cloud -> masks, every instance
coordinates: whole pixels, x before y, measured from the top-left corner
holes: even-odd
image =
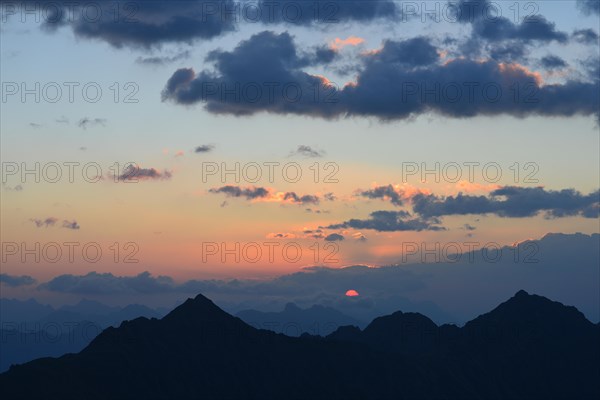
[[[439,226],[440,222],[437,218],[430,218],[426,219],[419,217],[415,218],[411,218],[411,214],[405,211],[375,211],[369,214],[370,219],[351,219],[341,223],[333,224],[323,227],[327,229],[369,229],[384,232],[407,231],[425,231],[423,230],[436,231],[445,230],[445,227]]]
[[[320,150],[314,149],[310,146],[306,145],[299,145],[296,150],[290,152],[290,156],[297,155],[298,155],[311,158],[315,158],[322,157],[325,153],[326,152]]]
[[[36,4],[52,3],[44,17],[43,31],[52,32],[61,27],[70,27],[75,35],[81,38],[103,41],[117,48],[127,47],[149,49],[172,43],[190,44],[198,40],[210,40],[242,28],[244,25],[259,23],[265,25],[276,24],[309,26],[325,29],[331,25],[346,21],[357,21],[365,24],[376,19],[395,19],[399,14],[399,9],[394,1],[358,1],[336,0],[315,2],[288,0],[273,2],[269,0],[259,0],[248,5],[243,2],[231,0],[191,0],[174,3],[166,0],[130,2],[126,1],[101,1],[94,4],[94,17],[87,16],[85,6],[79,3],[61,3],[50,0],[25,0],[21,6]],[[161,56],[147,61],[152,64],[162,63]]]
[[[469,231],[473,231],[477,229],[476,227],[471,225],[467,223],[466,225],[465,223],[461,229],[463,229]]]
[[[390,201],[393,205],[399,206],[403,205],[404,199],[404,195],[403,191],[399,190],[390,184],[386,186],[378,186],[372,189],[362,191],[358,191],[358,195],[371,199],[379,199],[386,200]]]
[[[174,291],[174,283],[172,278],[164,276],[152,277],[149,272],[143,272],[135,276],[116,276],[111,273],[103,273],[91,272],[85,275],[75,275],[67,274],[58,276],[47,282],[39,285],[37,289],[65,293],[84,294],[88,295],[99,294],[148,293],[160,293]]]
[[[328,201],[335,201],[337,198],[334,193],[330,192],[323,194],[324,199]]]
[[[345,39],[336,38],[330,43],[329,48],[333,50],[337,51],[347,46],[357,46],[360,44],[364,43],[365,41],[364,39],[356,36],[350,36]]]
[[[451,9],[456,12],[457,20],[462,23],[471,24],[472,28],[471,37],[475,40],[482,39],[488,42],[495,42],[507,40],[518,40],[525,43],[536,41],[545,43],[555,41],[560,43],[564,43],[568,40],[568,35],[562,31],[557,31],[554,23],[550,22],[543,16],[539,14],[532,15],[525,17],[521,23],[516,24],[506,17],[501,16],[502,10],[498,9],[497,5],[489,0],[462,0],[457,3],[453,2],[448,3],[452,5]],[[493,15],[496,12],[501,15]]]
[[[226,185],[224,186],[209,189],[209,193],[217,194],[221,193],[226,195],[228,197],[233,197],[238,198],[243,197],[247,200],[258,200],[274,202],[288,203],[301,205],[308,204],[318,205],[321,202],[319,196],[310,194],[300,195],[294,192],[275,192],[270,188],[251,186],[245,187],[230,185]]]
[[[209,189],[209,193],[220,193],[224,194],[228,197],[244,197],[248,200],[252,200],[256,199],[265,198],[270,195],[269,189],[261,187],[253,187],[255,186],[245,188],[237,186],[230,185],[226,185],[218,188],[213,188]]]
[[[74,230],[78,230],[80,229],[80,225],[74,220],[72,221],[64,220],[62,226],[64,228]]]
[[[107,121],[106,119],[102,118],[91,118],[85,117],[81,119],[80,119],[78,123],[79,127],[85,130],[89,127],[96,126],[105,126]]]
[[[159,1],[123,2],[114,3],[119,7],[119,18],[115,21],[115,5],[108,1],[101,1],[94,6],[101,7],[99,18],[67,18],[69,12],[66,8],[60,9],[60,18],[48,18],[45,26],[48,30],[53,30],[61,26],[70,26],[75,34],[79,37],[104,41],[117,48],[126,46],[137,48],[152,48],[168,43],[189,43],[194,40],[201,39],[210,39],[234,30],[235,24],[234,16],[225,12],[234,8],[234,2],[230,0],[209,1],[195,0],[174,3],[160,0]],[[78,15],[82,15],[81,7],[77,2],[70,5]]]
[[[297,235],[296,235],[292,233],[284,232],[286,233],[270,233],[266,235],[267,238],[274,239],[292,239],[297,238]]]
[[[28,286],[36,283],[36,280],[30,276],[26,275],[16,276],[3,273],[0,276],[0,283],[4,284],[10,287]]]
[[[572,38],[577,42],[586,44],[590,44],[597,43],[597,42],[599,38],[598,34],[592,29],[581,29],[579,30],[575,30],[572,34]]]
[[[329,48],[325,46],[316,46],[309,50],[301,53],[298,57],[298,66],[306,67],[311,66],[326,65],[332,63],[338,56],[336,50]]]
[[[337,241],[341,241],[345,240],[345,237],[343,235],[335,233],[331,233],[324,238],[325,241],[333,242]]]
[[[37,227],[39,228],[44,227],[48,227],[53,226],[58,222],[58,218],[52,217],[48,217],[44,219],[31,219],[30,221],[34,222]]]
[[[529,188],[510,186],[505,186],[491,192],[489,196],[479,196],[465,195],[461,193],[455,196],[440,197],[432,194],[417,194],[411,199],[413,211],[425,218],[439,217],[448,215],[493,214],[503,217],[519,218],[536,216],[539,212],[545,212],[546,218],[555,218],[571,216],[582,216],[588,218],[598,218],[597,210],[600,199],[600,192],[598,191],[585,195],[573,189],[565,189],[557,191],[545,189],[541,187]]]
[[[362,66],[354,83],[339,87],[320,76],[310,74],[302,70],[302,61],[291,36],[265,31],[239,43],[232,51],[212,51],[206,60],[215,66],[213,71],[204,70],[198,73],[191,69],[179,69],[169,79],[162,93],[163,100],[186,105],[202,103],[207,111],[217,114],[250,115],[260,112],[305,115],[330,119],[346,116],[376,117],[381,120],[409,119],[422,114],[432,113],[455,118],[501,115],[520,117],[531,115],[545,115],[550,116],[597,115],[600,103],[600,80],[590,75],[589,81],[568,80],[564,83],[544,84],[541,75],[519,64],[477,59],[458,58],[441,60],[430,41],[423,37],[401,41],[385,41],[381,50],[362,55]],[[513,91],[516,86],[527,89],[527,97],[515,99]]]
[[[600,1],[598,0],[577,0],[577,5],[582,12],[587,15],[591,15],[593,14],[600,15]]]
[[[368,240],[367,237],[360,232],[357,232],[352,235],[353,237],[356,241],[365,242]]]
[[[163,102],[169,100],[181,104],[193,104],[204,100],[206,110],[218,114],[248,115],[262,111],[278,113],[317,114],[329,117],[334,116],[328,107],[315,107],[314,98],[327,98],[335,93],[335,89],[327,85],[326,78],[305,73],[300,69],[306,65],[305,58],[300,55],[293,43],[292,36],[286,32],[279,34],[269,31],[265,31],[254,35],[249,39],[243,41],[231,52],[216,50],[209,53],[205,61],[215,63],[215,72],[204,70],[197,75],[193,69],[179,69],[169,79],[162,93]]]
[[[553,55],[543,57],[540,61],[541,65],[546,69],[548,70],[561,69],[567,67],[568,65],[563,59],[557,56]]]
[[[144,57],[140,56],[136,59],[136,63],[144,65],[163,65],[168,64],[187,59],[190,57],[190,52],[187,50],[176,54],[172,56],[158,56]]]
[[[312,195],[304,195],[300,196],[298,195],[294,192],[286,192],[283,197],[284,202],[285,201],[289,201],[293,203],[302,204],[313,204],[317,205],[320,201],[318,196]]]
[[[143,168],[129,164],[124,170],[122,174],[118,176],[118,180],[123,181],[132,181],[134,182],[140,180],[161,180],[170,179],[172,176],[172,171],[165,170],[162,172],[154,168]]]
[[[349,21],[353,21],[365,23],[378,19],[395,19],[401,11],[395,1],[387,0],[370,1],[356,0],[339,0],[310,2],[306,1],[284,0],[273,2],[269,0],[259,0],[258,5],[262,10],[261,21],[266,24],[272,24],[291,23],[295,25],[311,25],[315,27],[324,26],[326,29],[329,25]],[[269,14],[268,9],[275,10]]]
[[[201,145],[196,147],[194,151],[196,153],[205,153],[210,152],[216,147],[213,145],[207,144],[209,145]]]
[[[424,66],[430,65],[436,62],[439,58],[436,47],[432,45],[429,39],[421,36],[401,41],[388,40],[384,42],[382,49],[373,53],[378,62],[397,65],[402,65],[407,67]]]

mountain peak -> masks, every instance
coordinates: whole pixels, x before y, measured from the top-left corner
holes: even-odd
[[[171,321],[176,320],[189,322],[196,321],[212,321],[232,319],[234,318],[221,309],[205,296],[199,294],[194,298],[188,298],[184,303],[177,307],[164,317],[163,320]]]
[[[301,309],[294,303],[290,302],[286,304],[284,310],[287,311],[298,311]]]

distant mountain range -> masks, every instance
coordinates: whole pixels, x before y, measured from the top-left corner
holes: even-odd
[[[21,363],[43,357],[56,357],[69,353],[79,352],[86,346],[104,329],[110,326],[118,326],[122,321],[141,317],[156,318],[161,316],[158,312],[142,305],[133,304],[122,308],[118,307],[111,307],[95,301],[84,299],[74,305],[66,305],[56,309],[48,305],[43,305],[32,299],[25,301],[2,298],[0,302],[0,372],[6,371],[11,364]]]
[[[363,326],[363,323],[332,308],[319,305],[314,305],[307,309],[302,309],[293,303],[288,303],[282,312],[264,312],[253,310],[244,310],[237,313],[236,316],[255,328],[269,330],[291,336],[300,336],[304,333],[308,333],[314,335],[326,336],[336,331],[339,327],[348,325]]]
[[[106,329],[78,354],[69,354],[56,359],[44,358],[11,368],[0,376],[0,389],[4,398],[17,399],[228,399],[504,399],[600,399],[600,326],[590,322],[576,309],[520,290],[516,295],[489,312],[474,319],[461,328],[453,325],[438,326],[422,314],[397,312],[374,320],[363,330],[357,327],[342,327],[326,337],[305,334],[297,338],[255,328],[226,313],[202,295],[188,300],[161,319],[140,317]]]

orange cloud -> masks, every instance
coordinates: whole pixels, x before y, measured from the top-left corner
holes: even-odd
[[[337,51],[347,46],[356,46],[360,44],[365,42],[366,41],[362,38],[355,36],[350,36],[345,39],[335,38],[330,44],[330,49]]]
[[[543,84],[543,79],[540,73],[531,71],[526,67],[517,63],[499,63],[498,67],[501,73],[506,75],[510,77],[512,75],[519,75],[524,74],[534,79],[537,85],[540,86]]]

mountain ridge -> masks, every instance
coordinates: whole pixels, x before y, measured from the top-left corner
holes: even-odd
[[[520,292],[488,313],[480,315],[478,323],[461,328],[449,325],[438,326],[422,314],[397,312],[374,320],[364,329],[341,327],[328,337],[310,336],[295,338],[251,327],[238,318],[228,314],[202,295],[187,300],[161,319],[141,317],[104,330],[82,352],[53,359],[47,358],[12,367],[0,376],[1,389],[13,399],[36,398],[43,394],[52,398],[145,399],[190,398],[229,399],[280,399],[283,392],[289,399],[383,399],[400,398],[423,399],[483,399],[506,398],[539,399],[596,398],[600,393],[594,379],[600,372],[598,363],[600,328],[569,307],[540,296]],[[491,337],[472,335],[474,327],[497,328],[496,322],[518,321],[533,310],[539,318],[531,319],[535,328],[522,334]],[[544,333],[545,326],[562,326],[559,332]],[[557,315],[564,319],[558,325],[551,320]],[[504,317],[517,313],[513,319]]]

